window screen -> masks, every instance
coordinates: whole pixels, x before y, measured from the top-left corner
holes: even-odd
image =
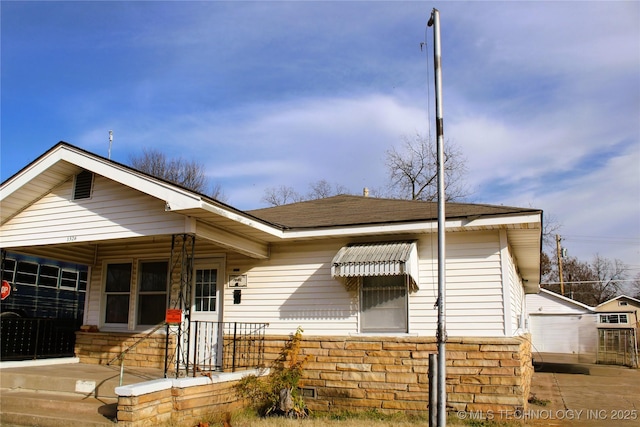
[[[167,285],[168,263],[164,261],[159,262],[142,262],[140,266],[140,276],[138,300],[137,321],[138,325],[155,325],[163,321],[165,317],[167,305]]]
[[[132,267],[132,263],[120,263],[118,264],[111,264],[107,265],[106,281],[105,288],[105,302],[106,306],[105,313],[105,323],[113,323],[126,324],[128,320],[131,281]]]
[[[363,277],[361,289],[361,332],[407,332],[407,291],[406,276],[402,275],[395,276],[367,276]]]

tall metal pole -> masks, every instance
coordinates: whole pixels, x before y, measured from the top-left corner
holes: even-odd
[[[439,11],[434,8],[427,26],[433,26],[434,34],[435,97],[436,109],[437,162],[438,212],[438,297],[437,301],[438,311],[437,341],[438,353],[437,384],[437,427],[445,427],[447,415],[446,410],[446,342],[447,338],[446,329],[445,294],[446,273],[445,264],[445,194],[444,171],[444,138],[442,108],[442,73]]]

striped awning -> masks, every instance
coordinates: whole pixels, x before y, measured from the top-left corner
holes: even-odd
[[[361,277],[372,276],[407,275],[409,280],[409,291],[414,292],[418,290],[418,261],[417,246],[415,242],[383,242],[379,243],[354,244],[342,247],[333,259],[331,270],[332,276],[343,281],[349,290],[357,289]]]

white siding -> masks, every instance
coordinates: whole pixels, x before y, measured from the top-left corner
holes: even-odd
[[[333,241],[324,243],[285,244],[272,246],[270,259],[265,261],[245,260],[228,260],[227,274],[247,274],[249,287],[242,289],[242,304],[233,304],[232,292],[225,292],[225,321],[269,322],[269,333],[290,333],[301,325],[307,334],[322,335],[358,334],[358,294],[348,292],[341,283],[331,277],[330,264],[335,254],[348,241]],[[447,328],[449,336],[503,336],[504,322],[500,263],[499,238],[497,232],[473,232],[447,236]],[[409,333],[430,336],[435,334],[438,313],[434,308],[437,291],[437,271],[436,236],[426,235],[420,238],[418,246],[420,261],[419,291],[409,295]]]
[[[543,292],[536,294],[530,294],[526,295],[526,303],[529,314],[576,314],[589,313],[590,311],[586,308],[579,305],[548,294]]]
[[[333,239],[325,242],[288,243],[272,245],[270,259],[258,260],[222,250],[201,240],[196,240],[196,258],[219,256],[226,257],[226,275],[246,274],[248,286],[242,289],[241,304],[233,304],[233,291],[223,284],[224,321],[251,322],[265,322],[270,324],[269,334],[290,334],[300,325],[308,335],[349,335],[358,333],[358,294],[345,289],[344,285],[331,277],[331,261],[340,248],[350,241]],[[449,336],[504,336],[504,321],[499,236],[498,232],[472,232],[447,235],[447,331]],[[437,237],[433,235],[422,235],[417,243],[420,262],[419,291],[409,295],[409,333],[413,335],[435,336],[438,311],[434,307],[437,291]],[[102,299],[103,265],[106,261],[131,260],[136,264],[143,259],[169,257],[171,241],[167,238],[163,241],[122,245],[100,244],[97,262],[92,270],[89,309],[89,324],[100,324]],[[131,300],[132,317],[136,302]]]
[[[505,301],[505,335],[512,336],[528,332],[524,320],[526,316],[524,286],[520,275],[517,270],[516,263],[512,249],[509,245],[506,231],[502,231],[500,235],[502,249],[501,253],[502,261],[504,295]]]
[[[500,252],[500,244],[498,232],[472,232],[468,233],[451,233],[446,236],[446,328],[449,336],[503,336],[504,325]],[[437,294],[437,236],[428,234],[420,240],[419,255],[421,260],[420,283],[420,291],[412,299],[410,316],[411,322],[411,331],[424,335],[434,335],[437,323],[437,312],[434,308]]]
[[[164,202],[96,175],[91,199],[72,201],[73,185],[72,178],[33,204],[2,226],[3,247],[66,243],[71,242],[96,241],[112,239],[185,232],[185,218],[181,215],[165,211]]]
[[[224,321],[265,322],[270,323],[268,330],[270,334],[289,334],[301,325],[306,333],[312,335],[343,335],[357,332],[357,301],[355,293],[349,293],[341,283],[331,277],[331,259],[346,242],[333,241],[325,243],[312,243],[281,245],[272,245],[270,259],[264,261],[246,260],[230,260],[227,264],[227,274],[247,274],[248,287],[242,290],[241,305],[233,304],[233,292],[225,291],[224,306]]]
[[[107,263],[122,262],[129,262],[133,263],[130,308],[129,316],[130,320],[135,319],[137,287],[136,272],[139,261],[158,260],[169,260],[171,256],[171,236],[165,236],[149,240],[131,240],[124,245],[120,242],[99,244],[96,256],[96,263],[91,269],[91,274],[89,284],[88,301],[86,307],[86,323],[90,325],[97,325],[102,326],[103,312],[103,304],[104,268]],[[202,240],[196,240],[196,258],[217,258],[225,256],[225,251]],[[179,284],[179,271],[175,269],[172,281],[174,288]],[[173,289],[171,299],[175,299],[177,290]],[[128,329],[135,329],[135,326],[131,320]],[[224,282],[222,285],[224,290]]]

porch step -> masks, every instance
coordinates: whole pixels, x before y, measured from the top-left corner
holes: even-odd
[[[82,397],[107,398],[116,398],[115,388],[120,385],[120,372],[118,368],[99,365],[70,364],[66,365],[35,366],[23,368],[1,369],[0,374],[0,389],[15,389],[69,393],[76,393]],[[162,373],[155,371],[126,370],[122,381],[123,385],[141,382],[162,377]]]
[[[117,409],[117,398],[103,398],[87,397],[72,393],[10,389],[0,389],[0,425],[16,427],[36,426],[41,427],[114,427]]]
[[[113,367],[75,363],[38,366],[25,365],[0,369],[0,426],[23,427],[29,426],[48,427],[113,427],[117,412],[117,397],[114,389],[120,385],[120,371],[118,367]],[[141,368],[125,369],[122,385],[132,384],[163,377],[163,373],[157,370],[146,370]]]

